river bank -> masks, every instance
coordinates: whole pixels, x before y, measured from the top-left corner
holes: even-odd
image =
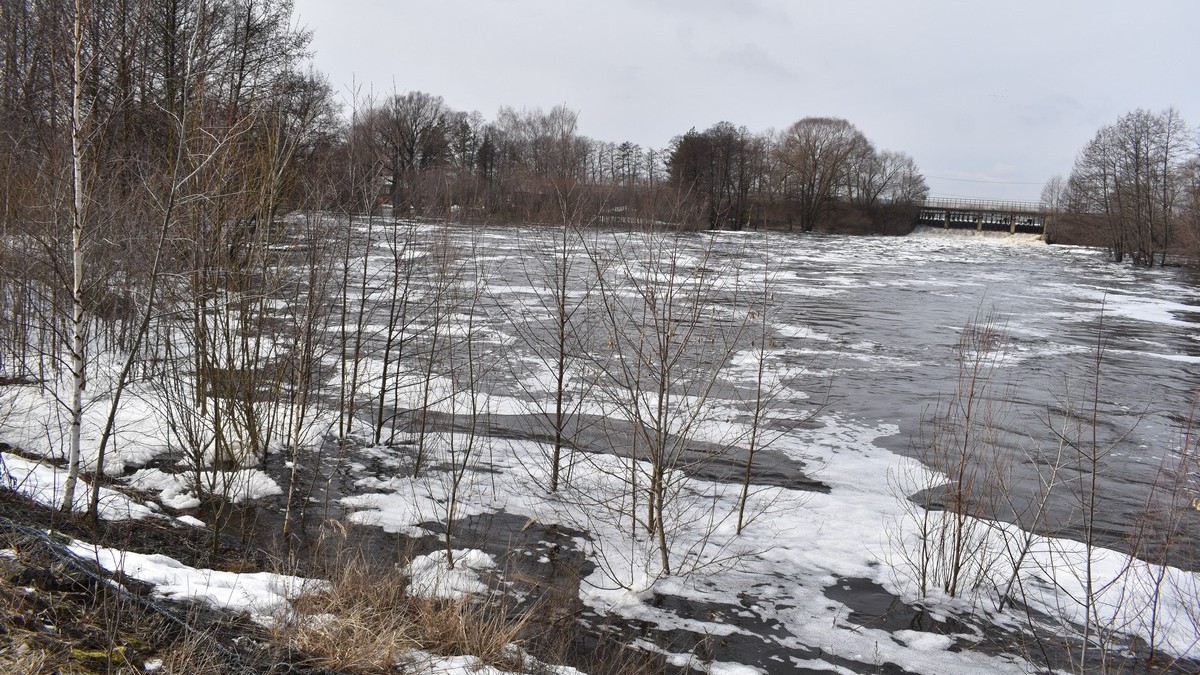
[[[1184,560],[1169,568],[1132,562],[1109,548],[1126,548],[1169,463],[1188,456],[1182,427],[1200,354],[1192,337],[1200,294],[1168,270],[1112,268],[1097,251],[930,236],[898,238],[710,232],[682,235],[592,231],[568,252],[577,263],[565,297],[592,321],[578,330],[558,490],[549,490],[554,441],[553,351],[545,351],[555,308],[548,284],[559,229],[356,224],[362,253],[352,261],[370,281],[342,302],[367,312],[346,322],[363,330],[357,430],[338,438],[341,366],[326,372],[305,423],[311,443],[299,451],[276,445],[265,461],[235,470],[198,467],[229,485],[221,512],[190,483],[196,459],[176,445],[159,384],[139,381],[119,422],[121,442],[111,460],[105,517],[172,524],[256,543],[268,558],[315,550],[352,530],[411,581],[432,568],[489,597],[528,600],[547,587],[583,641],[619,643],[668,667],[713,672],[787,672],[841,668],[859,672],[1025,672],[1044,664],[1069,670],[1146,663],[1152,642],[1161,661],[1190,654],[1191,610],[1176,601],[1195,580]],[[1033,536],[986,517],[970,520],[978,549],[997,552],[1022,541],[1025,555],[1015,566],[999,552],[968,592],[936,592],[913,576],[923,511],[913,511],[909,486],[942,486],[946,479],[921,464],[921,440],[959,385],[955,351],[966,325],[982,311],[1002,317],[988,449],[1011,467],[1011,493],[1035,502],[1054,451],[1052,421],[1096,409],[1098,447],[1111,448],[1085,473],[1075,460],[1057,464],[1058,482]],[[50,506],[60,496],[62,428],[53,424],[58,406],[47,387],[6,386],[4,438],[22,451],[6,454],[11,487]],[[599,378],[642,363],[639,378],[655,371],[655,353],[630,351],[650,339],[646,322],[613,324],[618,311],[652,318],[649,289],[677,288],[676,308],[699,310],[661,323],[695,328],[665,402],[671,415],[656,423],[647,385]],[[455,260],[454,304],[392,330],[394,267],[414,260],[412,299],[437,297],[439,260]],[[657,450],[672,453],[668,472],[669,571],[644,513]],[[1080,559],[1093,569],[1091,582],[1119,590],[1086,606],[1066,599],[1087,585]],[[1099,396],[1078,393],[1089,380],[1098,336],[1107,336]],[[1102,507],[1084,530],[1077,490],[1084,475]],[[1182,561],[1191,549],[1189,512],[1178,510],[1172,537]],[[85,437],[97,438],[105,379],[97,372]],[[406,336],[407,362],[384,358],[392,334]],[[1101,611],[1118,630],[1098,634],[1082,628]],[[436,335],[446,349],[430,367],[431,339]],[[767,313],[748,303],[747,297],[770,297]],[[1081,649],[1086,634],[1106,645],[1100,650]],[[1022,595],[1016,604],[1009,581],[1015,568]],[[743,481],[752,442],[758,458]],[[157,553],[151,540],[130,552]],[[1090,551],[1076,545],[1094,532]],[[1163,610],[1144,624],[1148,606]]]

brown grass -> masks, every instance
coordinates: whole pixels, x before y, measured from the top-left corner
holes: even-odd
[[[118,602],[110,595],[97,597],[96,593],[68,575],[43,567],[23,554],[17,553],[0,560],[0,672],[24,674],[60,673],[68,674],[101,672],[118,673],[140,672],[133,661],[134,646],[145,644],[137,637],[153,631],[153,622],[137,612],[121,606],[120,622],[111,623],[109,614]]]
[[[214,643],[210,618],[190,620],[193,630],[185,630],[112,589],[41,553],[35,540],[0,532],[0,548],[8,551],[0,560],[0,673],[25,675],[103,673],[111,674],[142,673],[147,663],[160,661],[163,675],[220,675],[228,671],[228,665]],[[210,630],[196,630],[202,624]]]
[[[38,675],[51,672],[70,672],[61,670],[61,659],[57,659],[46,651],[30,646],[23,641],[11,641],[6,639],[0,645],[0,672],[9,673],[16,675]]]
[[[327,578],[329,590],[294,600],[295,611],[282,616],[271,631],[203,607],[151,608],[96,578],[55,562],[38,538],[0,529],[0,612],[0,673],[138,673],[151,664],[166,675],[214,675],[227,672],[240,661],[259,673],[290,672],[291,666],[316,666],[348,675],[404,672],[421,664],[404,658],[413,650],[436,656],[469,655],[507,672],[554,673],[545,663],[567,663],[599,675],[644,675],[663,672],[661,657],[627,648],[618,633],[585,636],[577,623],[578,577],[527,577],[511,569],[505,572],[506,585],[519,589],[523,602],[499,596],[449,601],[410,596],[407,577],[389,561],[381,564],[350,542],[344,527],[339,533],[322,540],[324,555],[311,563],[316,569],[302,570],[296,561],[277,563],[279,571]],[[402,560],[411,557],[411,551],[395,556]]]
[[[189,632],[183,637],[172,642],[159,656],[162,666],[157,672],[166,675],[223,675],[228,672],[229,664],[213,645],[214,636],[204,631]]]
[[[505,606],[471,600],[437,600],[415,597],[408,593],[408,580],[398,569],[373,566],[360,556],[340,561],[329,580],[332,586],[326,591],[306,596],[295,601],[295,613],[277,622],[274,636],[284,647],[306,655],[309,664],[349,673],[391,673],[405,654],[413,649],[445,656],[474,655],[486,664],[512,670],[521,668],[520,660],[508,646],[518,641],[527,620],[528,613],[509,618]]]

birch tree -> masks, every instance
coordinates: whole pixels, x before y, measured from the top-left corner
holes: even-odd
[[[88,9],[86,0],[75,0],[73,7],[71,102],[70,124],[72,188],[71,217],[72,287],[71,294],[72,302],[70,358],[71,370],[70,399],[70,420],[67,475],[63,494],[62,511],[72,510],[80,468],[81,430],[83,411],[83,391],[85,384],[85,315],[83,294],[84,272],[84,239],[87,210],[84,176],[86,123],[82,99],[86,73],[83,26]]]

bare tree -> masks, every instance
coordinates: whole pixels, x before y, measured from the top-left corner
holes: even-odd
[[[814,404],[803,413],[793,412],[784,420],[775,414],[806,370],[803,363],[784,363],[774,352],[776,336],[772,324],[781,305],[780,292],[783,282],[778,273],[778,265],[767,239],[750,242],[748,253],[755,256],[756,266],[761,267],[761,278],[755,274],[739,275],[738,282],[741,287],[738,305],[746,314],[744,330],[748,346],[734,355],[733,360],[750,366],[748,391],[739,396],[743,412],[748,410],[749,416],[744,432],[729,439],[739,458],[744,453],[735,532],[740,536],[758,514],[750,503],[755,491],[753,480],[762,469],[757,463],[762,454],[778,441],[815,418],[828,404],[828,391],[823,398],[813,397]]]
[[[731,356],[745,346],[749,312],[729,314],[718,301],[724,282],[734,283],[711,267],[712,242],[695,242],[684,233],[643,231],[615,238],[611,250],[589,250],[599,284],[596,302],[607,346],[594,352],[598,402],[629,427],[626,433],[613,434],[613,439],[628,439],[629,446],[613,448],[619,454],[628,458],[627,497],[607,506],[628,522],[628,531],[635,540],[644,534],[653,544],[657,575],[685,574],[711,562],[709,533],[736,513],[716,513],[712,496],[697,494],[685,486],[687,475],[726,452],[725,446],[711,446],[707,451],[694,449],[700,427],[714,415],[714,391]]]
[[[470,484],[470,475],[478,470],[478,463],[490,440],[479,432],[479,426],[489,413],[488,397],[482,391],[484,381],[496,360],[492,351],[481,338],[482,332],[479,322],[488,274],[478,242],[472,239],[470,255],[459,257],[464,267],[456,279],[457,313],[466,323],[457,327],[463,334],[450,349],[448,371],[452,392],[449,399],[452,433],[447,434],[442,459],[447,467],[443,525],[447,567],[454,568],[454,545],[461,505]],[[447,322],[447,333],[452,329]],[[454,340],[448,333],[447,341]]]
[[[512,365],[521,374],[529,373],[536,383],[545,373],[550,377],[549,401],[544,391],[526,387],[527,400],[534,413],[543,420],[552,440],[547,461],[550,467],[548,491],[557,492],[563,479],[563,454],[574,447],[575,432],[588,391],[586,380],[579,371],[585,362],[584,345],[587,341],[583,334],[590,322],[591,297],[596,285],[586,258],[585,232],[575,223],[565,222],[559,226],[534,229],[524,236],[521,272],[534,290],[532,306],[519,305],[506,310],[511,325],[516,332],[524,349]]]
[[[1184,163],[1181,170],[1181,211],[1179,220],[1181,244],[1186,251],[1194,252],[1200,249],[1200,154],[1195,154]]]
[[[586,168],[590,142],[577,133],[578,113],[560,104],[547,112],[540,109],[518,111],[507,107],[499,111],[495,125],[495,137],[500,145],[498,149],[506,178],[510,181],[507,187],[515,214],[527,220],[561,222],[564,210],[571,211],[577,207],[577,201],[586,195]]]
[[[415,338],[414,323],[422,316],[424,307],[415,300],[418,268],[425,258],[417,252],[416,229],[409,223],[393,223],[384,236],[391,253],[391,265],[384,282],[388,299],[385,325],[383,329],[383,348],[379,388],[374,417],[374,444],[380,444],[385,425],[390,427],[388,443],[394,443],[396,429],[395,418],[403,382],[401,376],[404,366],[404,358],[412,356],[407,348]],[[389,394],[391,398],[391,408],[387,407]]]
[[[692,195],[698,202],[700,210],[697,220],[712,228],[742,229],[750,222],[751,198],[761,179],[762,156],[766,149],[743,127],[736,127],[728,122],[721,122],[701,133],[694,130],[673,139],[668,164],[670,175],[677,188]]]
[[[469,272],[468,261],[461,260],[459,251],[452,245],[450,232],[442,230],[435,241],[429,243],[425,261],[429,266],[425,277],[420,315],[422,324],[419,329],[421,340],[414,356],[419,368],[419,394],[416,429],[417,442],[412,471],[414,477],[420,474],[429,460],[429,433],[433,427],[431,417],[437,406],[453,400],[453,380],[441,379],[453,357],[455,344],[451,330],[453,318],[460,308],[463,275]]]
[[[360,122],[360,116],[372,107],[370,98],[362,99],[356,87],[350,94],[351,116],[337,164],[339,172],[335,193],[338,210],[345,222],[340,260],[339,337],[341,375],[339,379],[339,425],[338,436],[343,449],[353,431],[361,382],[360,372],[364,358],[364,336],[368,313],[368,292],[377,281],[372,275],[369,252],[374,242],[375,225],[380,212],[379,197],[385,167],[375,150],[373,134],[370,128]]]
[[[1122,116],[1115,124],[1103,126],[1079,154],[1069,180],[1071,203],[1076,211],[1102,215],[1109,235],[1109,248],[1113,259],[1119,261],[1130,254],[1135,264],[1148,266],[1165,261],[1167,252],[1174,244],[1176,219],[1189,131],[1178,112],[1170,107],[1158,114],[1139,109]]]
[[[389,169],[391,181],[391,200],[393,209],[420,208],[422,204],[418,181],[421,175],[446,157],[448,151],[446,124],[449,111],[441,97],[422,92],[410,92],[391,96],[382,107],[373,112],[376,117],[375,126],[382,155]]]
[[[809,117],[796,122],[783,133],[779,148],[780,160],[788,169],[789,196],[794,201],[800,226],[807,232],[812,230],[828,213],[835,199],[842,195],[855,157],[860,155],[869,143],[860,131],[852,124],[844,119],[834,118]]]
[[[1062,214],[1067,205],[1068,195],[1068,181],[1063,175],[1055,175],[1049,179],[1043,187],[1040,198],[1040,203],[1043,210],[1045,237],[1048,242],[1053,241],[1055,237],[1055,229]]]

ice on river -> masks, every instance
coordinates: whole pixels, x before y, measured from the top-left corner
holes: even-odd
[[[509,419],[547,412],[556,375],[546,357],[525,347],[514,318],[546,319],[551,310],[528,243],[509,229],[443,228],[421,224],[412,241],[450,243],[487,261],[487,273],[470,282],[484,293],[475,315],[458,307],[441,329],[449,342],[477,337],[488,366],[473,397],[451,371],[424,380],[422,363],[390,370],[384,409],[403,413],[422,405],[452,422],[472,410],[493,416],[472,435],[461,424],[433,429],[422,442],[431,460],[416,478],[407,473],[414,450],[411,428],[390,427],[402,443],[352,445],[345,494],[333,495],[352,522],[417,537],[436,538],[452,507],[456,518],[500,512],[585,533],[572,541],[594,567],[579,591],[590,612],[649,627],[639,647],[664,652],[670,661],[712,673],[786,672],[790,668],[864,672],[894,664],[914,673],[1026,673],[1038,667],[1022,655],[973,648],[991,628],[1022,631],[1028,615],[995,606],[1004,578],[988,578],[985,590],[968,598],[928,597],[924,607],[947,627],[941,632],[860,624],[854,606],[828,591],[853,579],[914,605],[919,593],[903,552],[919,545],[901,478],[928,486],[941,479],[910,457],[928,414],[955,387],[954,345],[966,321],[994,313],[1011,345],[1000,365],[1006,403],[1016,406],[1002,451],[1017,468],[1015,482],[1037,486],[1040,451],[1051,435],[1037,420],[1065,409],[1064,394],[1077,391],[1099,337],[1108,341],[1101,406],[1116,448],[1103,467],[1104,527],[1116,530],[1133,521],[1165,459],[1180,445],[1176,419],[1187,413],[1200,368],[1196,329],[1200,295],[1176,270],[1138,270],[1107,264],[1100,252],[964,237],[854,238],[751,233],[686,235],[680,242],[679,264],[725,270],[737,280],[774,284],[767,340],[732,350],[710,396],[691,390],[672,400],[703,419],[670,421],[664,426],[701,448],[746,446],[753,387],[761,371],[772,393],[770,450],[805,467],[828,491],[776,482],[752,481],[746,529],[736,532],[740,482],[678,469],[669,471],[672,567],[668,574],[654,544],[628,525],[639,507],[627,503],[626,476],[648,474],[645,457],[603,446],[566,452],[562,491],[548,494],[550,446]],[[998,550],[1025,537],[1025,603],[1047,618],[1043,630],[1072,630],[1086,621],[1081,570],[1093,569],[1092,621],[1125,636],[1151,637],[1169,655],[1196,657],[1196,574],[1073,543],[1064,505],[1060,536],[1027,535],[1012,525],[977,520],[978,546]],[[114,491],[106,517],[134,517],[195,506],[186,485],[154,468],[135,470],[170,448],[153,389],[136,387],[118,418],[120,441],[105,472],[151,494],[144,503]],[[61,405],[34,387],[15,397],[2,432],[29,453],[59,460],[64,448]],[[410,562],[414,587],[437,597],[483,592],[504,565],[481,551],[455,548],[462,565],[451,571],[442,552]],[[631,262],[646,240],[635,233],[597,233],[588,245],[644,289],[614,288],[614,303],[630,303],[662,284],[695,289],[697,276],[639,267]],[[575,414],[612,423],[654,417],[653,401],[584,396],[600,359],[613,348],[587,327],[596,359],[566,369]],[[168,594],[181,586],[217,588],[223,598],[243,597],[239,580],[172,572],[169,561],[91,549],[88,556],[135,561]],[[419,252],[395,249],[397,238],[379,229],[364,264],[372,282],[366,300],[388,301],[388,264],[425,260]],[[378,343],[387,327],[378,310],[362,322],[372,328],[368,354],[360,360],[361,394],[374,402],[383,388],[384,363]],[[7,473],[36,498],[52,504],[60,471],[9,454]],[[735,322],[738,285],[713,285],[712,322]],[[93,457],[104,399],[98,393],[85,418],[85,463]],[[318,415],[303,438],[314,444],[336,424]],[[418,342],[434,324],[426,316],[397,335]],[[251,498],[265,497],[281,486],[253,473]],[[672,632],[702,637],[686,648],[670,648]],[[332,364],[326,388],[335,391],[347,373]],[[584,284],[567,296],[582,303],[595,289]],[[714,642],[741,646],[715,655],[703,647]],[[412,299],[428,298],[431,286],[420,282]],[[449,672],[470,660],[438,662]]]

